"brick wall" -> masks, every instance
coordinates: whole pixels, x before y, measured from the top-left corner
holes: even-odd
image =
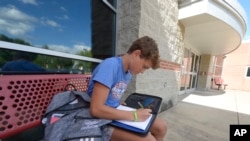
[[[224,60],[224,62],[222,76],[227,84],[228,84],[228,89],[234,89],[241,90],[250,91],[250,78],[248,77],[246,77],[246,71],[250,61],[250,44],[249,42],[247,43],[243,43],[238,49],[231,53],[226,55],[227,56]]]

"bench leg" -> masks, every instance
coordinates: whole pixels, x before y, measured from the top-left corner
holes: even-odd
[[[224,85],[224,90],[225,90],[227,85]]]
[[[218,90],[220,90],[221,86],[222,85],[216,85],[218,86]]]

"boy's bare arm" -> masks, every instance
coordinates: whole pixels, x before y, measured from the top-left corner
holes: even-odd
[[[94,85],[94,87],[91,100],[90,110],[92,115],[96,117],[107,119],[120,119],[133,120],[133,114],[127,111],[121,111],[111,107],[105,105],[105,102],[108,96],[109,90],[109,88],[104,85],[100,83],[96,82]]]
[[[115,120],[128,120],[132,121],[134,120],[134,116],[132,112],[130,111],[125,111],[116,109],[105,105],[105,102],[108,96],[109,90],[109,88],[104,85],[100,83],[96,82],[94,86],[94,87],[91,100],[90,110],[92,115],[96,117],[101,118]],[[152,109],[139,109],[141,110],[137,110],[138,118],[139,121],[143,121],[149,117],[151,110]]]

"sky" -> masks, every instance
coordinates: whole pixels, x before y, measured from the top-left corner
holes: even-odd
[[[17,38],[24,39],[30,43],[35,46],[40,47],[47,45],[55,50],[66,52],[71,52],[73,53],[83,49],[90,49],[91,45],[91,37],[90,2],[91,0],[72,0],[0,0],[0,33],[12,38]],[[243,39],[250,39],[250,0],[237,0],[242,6],[245,10],[248,19],[247,24],[247,32]]]
[[[247,29],[246,33],[244,37],[244,40],[249,40],[250,38],[250,1],[248,0],[238,0],[238,1],[244,9],[246,13],[247,19]]]
[[[71,0],[6,0],[0,0],[0,34],[3,34],[11,38],[18,38],[23,39],[28,42],[35,46],[39,47],[47,45],[55,50],[66,52],[77,52],[83,49],[89,49],[91,46],[91,37],[90,6],[90,0],[74,0],[74,2]]]

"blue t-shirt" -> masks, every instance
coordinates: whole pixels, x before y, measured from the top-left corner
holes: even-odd
[[[125,72],[123,67],[122,58],[120,57],[114,57],[106,59],[104,61],[99,64],[93,72],[91,79],[89,84],[87,93],[91,96],[93,91],[94,83],[97,82],[98,82],[106,86],[110,89],[108,97],[105,104],[112,107],[117,107],[120,103],[120,99],[125,91],[129,82],[131,81],[132,76],[130,72]]]

